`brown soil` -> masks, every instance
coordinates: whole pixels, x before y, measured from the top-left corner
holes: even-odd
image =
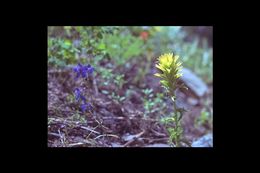
[[[104,80],[98,75],[95,76],[98,92],[96,96],[92,84],[88,89],[88,94],[92,96],[92,102],[94,109],[91,113],[83,113],[76,109],[76,104],[69,98],[77,84],[73,78],[74,75],[70,69],[65,70],[61,70],[49,67],[48,74],[48,146],[51,147],[144,147],[151,144],[167,144],[168,140],[168,134],[164,125],[160,123],[160,119],[163,114],[167,114],[170,110],[161,111],[144,116],[143,94],[141,89],[148,88],[152,88],[154,93],[163,92],[159,84],[159,80],[152,76],[153,68],[150,73],[146,75],[143,84],[138,85],[132,82],[137,73],[134,65],[131,69],[125,70],[119,69],[125,76],[126,83],[121,90],[112,85],[104,86]],[[190,91],[186,92],[180,91],[178,94],[179,104],[190,110],[184,114],[182,122],[184,131],[184,135],[187,140],[191,142],[201,136],[212,131],[212,124],[205,124],[195,128],[195,120],[201,113],[202,108],[205,107],[204,102],[206,99],[210,100],[209,104],[212,106],[212,87],[209,85],[209,92],[202,98],[196,98]],[[114,92],[123,97],[128,89],[132,90],[131,94],[122,101],[117,101],[108,94],[100,92],[104,89],[111,93]],[[192,106],[188,100],[190,97],[198,103]],[[164,102],[171,107],[171,101],[165,97]]]

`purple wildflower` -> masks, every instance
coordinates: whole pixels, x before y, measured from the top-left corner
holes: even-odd
[[[80,97],[83,102],[86,103],[86,99],[82,94]]]
[[[85,66],[79,63],[78,65],[73,68],[73,70],[76,74],[76,78],[74,79],[79,79],[77,78],[82,77],[83,79],[88,78],[88,76],[92,75],[94,71],[94,69],[90,64],[86,65]],[[91,104],[87,102],[87,101],[86,97],[82,94],[82,90],[78,89],[80,88],[75,88],[74,92],[75,96],[77,102],[81,103],[80,107],[82,111],[83,112],[92,110],[93,108]]]
[[[76,74],[76,78],[74,79],[78,79],[81,75],[83,77],[81,78],[85,78],[92,74],[94,70],[94,68],[89,64],[85,66],[84,66],[79,63],[76,67],[73,68],[73,70]]]
[[[84,78],[88,77],[88,70],[87,66],[83,66],[82,69],[82,77]]]
[[[82,104],[81,107],[82,112],[85,112],[87,108],[87,105],[86,104]]]
[[[87,68],[88,66],[88,73],[91,75],[93,73],[94,69],[91,65],[88,64]]]
[[[74,91],[75,96],[77,101],[79,101],[80,97],[81,97],[81,93],[79,89],[80,88],[76,88]]]
[[[89,111],[93,109],[92,105],[89,103],[84,103],[86,104],[82,104],[81,107],[82,112],[84,112]]]

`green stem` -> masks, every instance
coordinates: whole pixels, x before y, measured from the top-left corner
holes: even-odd
[[[180,120],[182,116],[180,115],[180,117],[178,117],[178,112],[181,114],[183,113],[179,111],[178,111],[177,107],[176,102],[175,95],[174,91],[171,91],[171,97],[175,98],[174,99],[173,101],[174,113],[175,126],[174,128],[176,132],[177,132],[179,128],[181,128],[180,124]],[[179,147],[179,134],[177,134],[177,136],[175,138],[176,147]]]

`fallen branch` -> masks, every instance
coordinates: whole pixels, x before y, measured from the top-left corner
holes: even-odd
[[[165,138],[152,139],[150,138],[140,138],[142,139],[149,140],[149,144],[150,143],[161,141],[167,141],[170,139],[167,137]]]
[[[82,126],[78,126],[81,128],[92,132],[98,134],[100,134],[100,132],[94,131],[94,130],[87,127]]]
[[[100,135],[94,138],[95,141],[97,139],[104,136],[107,137],[107,136],[119,138],[117,135],[109,134],[103,134],[105,135]]]
[[[94,144],[87,140],[84,140],[84,142],[81,142],[69,144],[69,147],[77,146],[82,145],[88,144],[92,145]]]
[[[154,133],[155,133],[156,136],[162,137],[166,137],[166,134],[161,133],[156,131],[153,129],[150,130]]]
[[[55,133],[48,133],[48,135],[57,136],[55,137],[60,137],[60,135]]]
[[[81,145],[84,145],[86,143],[79,142],[77,143],[69,144],[69,148],[70,147]]]
[[[146,131],[142,131],[142,132],[136,135],[135,136],[132,140],[130,140],[126,143],[122,146],[125,147],[126,147],[132,143],[138,138],[142,136],[145,132]]]
[[[65,140],[65,136],[60,132],[60,129],[58,130],[59,134],[60,140],[64,148],[65,147],[65,143],[64,145],[66,138]]]

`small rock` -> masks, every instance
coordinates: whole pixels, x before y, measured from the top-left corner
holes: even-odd
[[[151,144],[144,147],[171,147],[167,144],[159,143],[155,144]]]
[[[74,139],[74,142],[81,142],[85,140],[85,139],[79,136],[75,136],[77,137],[74,137],[73,141]]]
[[[199,102],[197,99],[191,97],[190,96],[187,100],[188,103],[193,106],[197,105]]]
[[[123,145],[116,143],[111,143],[111,146],[114,147],[123,147]]]
[[[213,147],[213,138],[212,134],[208,134],[206,135],[205,135],[202,137],[198,139],[192,143],[192,147]]]
[[[126,134],[122,136],[122,138],[124,141],[128,141],[132,140],[137,136],[135,135],[131,135],[128,133],[126,133]]]
[[[182,73],[183,74],[180,79],[189,87],[189,89],[193,91],[196,96],[201,97],[206,93],[207,89],[207,85],[196,75],[190,70],[185,68],[183,68]]]

